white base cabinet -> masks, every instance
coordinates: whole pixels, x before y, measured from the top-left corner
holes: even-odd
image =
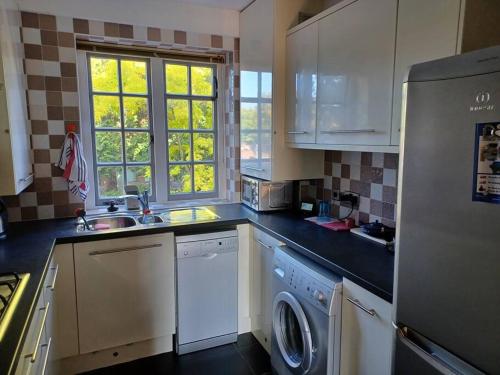
[[[175,312],[174,235],[169,233],[158,235],[142,236],[74,244],[75,268],[80,354],[82,354],[170,335],[175,334]]]
[[[340,371],[341,375],[387,375],[391,374],[392,344],[393,332],[391,323],[392,305],[349,280],[344,278],[343,283],[342,316],[341,349]]]
[[[253,238],[251,246],[251,251],[252,257],[250,266],[252,291],[251,300],[252,333],[269,354],[271,347],[272,321],[272,306],[273,302],[272,287],[273,263],[274,247],[283,245],[283,243],[264,232],[252,226],[253,232]]]

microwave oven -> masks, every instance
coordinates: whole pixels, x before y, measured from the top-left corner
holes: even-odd
[[[242,203],[257,211],[264,211],[281,210],[290,208],[292,204],[293,192],[293,185],[292,181],[276,182],[272,182],[256,178],[242,175],[241,185]]]

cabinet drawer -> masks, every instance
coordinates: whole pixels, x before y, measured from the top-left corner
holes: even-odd
[[[15,374],[21,375],[32,374],[43,374],[47,365],[48,355],[50,348],[50,340],[47,339],[46,327],[46,323],[51,306],[49,301],[46,303],[42,292],[40,296],[26,336],[24,344]]]

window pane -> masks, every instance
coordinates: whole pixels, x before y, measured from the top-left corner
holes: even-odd
[[[262,72],[261,75],[261,97],[264,98],[272,98],[272,73],[266,72]]]
[[[241,71],[241,98],[258,98],[258,73],[251,71]]]
[[[120,112],[120,102],[118,96],[112,96],[94,95],[93,98],[94,124],[95,128],[117,128],[121,127]]]
[[[188,94],[188,71],[186,65],[182,65],[166,64],[165,70],[166,90],[167,94]]]
[[[126,156],[126,162],[150,162],[150,134],[145,132],[125,132]]]
[[[261,142],[262,146],[261,151],[261,156],[263,159],[267,159],[271,158],[271,149],[272,147],[271,132],[262,132],[261,135]]]
[[[125,127],[130,128],[148,128],[149,126],[148,99],[140,97],[123,97],[124,117]]]
[[[241,147],[240,151],[241,155],[241,159],[245,160],[256,159],[258,156],[258,133],[243,133],[241,136]]]
[[[272,104],[268,103],[262,103],[261,106],[261,127],[264,129],[271,129],[272,125]]]
[[[192,66],[191,69],[191,87],[192,95],[213,96],[213,72],[212,68]]]
[[[124,193],[123,167],[120,166],[116,167],[97,167],[98,179],[98,185],[99,197],[103,198],[110,197],[115,197],[123,195]]]
[[[151,192],[151,166],[129,166],[126,168],[127,172],[127,185],[133,185],[137,186],[140,192],[147,190]]]
[[[190,161],[191,157],[190,134],[188,133],[169,133],[168,138],[168,145],[169,161],[174,162]]]
[[[208,130],[213,128],[213,101],[192,101],[192,106],[193,128],[196,129],[201,129]]]
[[[119,92],[118,77],[118,64],[116,59],[93,57],[92,56],[90,60],[91,70],[91,74],[92,90],[102,92]]]
[[[241,125],[243,129],[257,129],[258,125],[258,108],[257,103],[241,103],[241,107],[240,111]]]
[[[147,83],[147,73],[146,62],[142,61],[126,60],[121,60],[121,68],[122,90],[126,93],[147,94],[148,90]]]
[[[175,165],[169,167],[169,186],[170,194],[177,194],[188,193],[188,194],[192,192],[191,187],[191,165]]]
[[[167,101],[167,125],[169,129],[189,129],[189,104],[187,100],[170,99],[170,97]]]
[[[95,133],[96,145],[97,162],[122,162],[122,140],[120,132],[113,132],[99,131]]]
[[[194,133],[193,137],[194,161],[207,161],[214,160],[214,133]]]
[[[215,170],[214,165],[210,164],[199,164],[194,166],[194,176],[195,192],[211,192],[215,190]]]

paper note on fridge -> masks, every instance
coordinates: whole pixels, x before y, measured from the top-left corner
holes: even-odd
[[[493,123],[484,123],[476,124],[475,143],[475,154],[473,182],[473,201],[479,201],[500,204],[500,121]]]

